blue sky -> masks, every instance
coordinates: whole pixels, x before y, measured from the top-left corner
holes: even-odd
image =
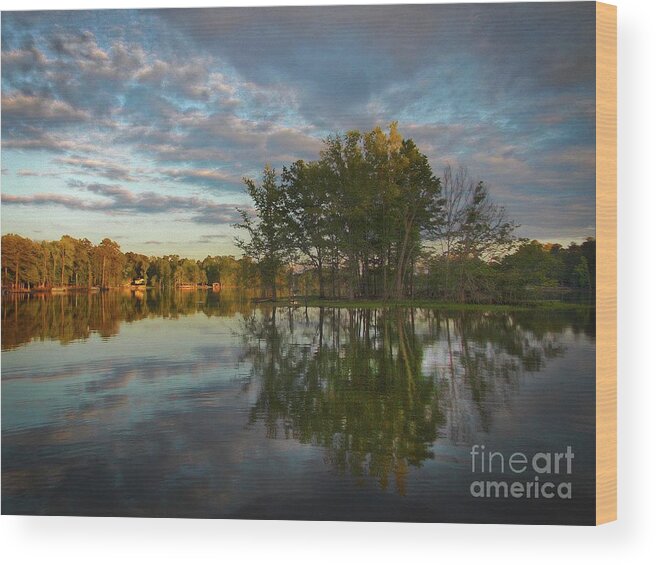
[[[177,253],[193,257],[237,252],[232,241],[235,207],[248,205],[241,177],[259,175],[266,161],[278,168],[297,159],[315,159],[327,134],[356,128],[364,130],[398,120],[402,135],[413,138],[431,162],[438,177],[446,164],[467,166],[473,175],[486,181],[493,195],[521,225],[521,236],[564,243],[595,235],[595,4],[581,3],[283,8],[243,8],[66,12],[2,12],[2,233],[14,232],[37,239],[57,239],[65,233],[97,242],[108,235],[125,249],[150,254]]]

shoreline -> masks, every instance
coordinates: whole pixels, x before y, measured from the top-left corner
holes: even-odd
[[[379,299],[320,299],[315,297],[306,299],[297,297],[293,302],[286,298],[279,299],[275,301],[271,300],[257,302],[257,306],[265,304],[273,306],[316,307],[341,308],[423,308],[450,310],[490,311],[525,310],[592,310],[596,309],[595,303],[568,302],[551,300],[526,301],[515,303],[468,303],[446,302],[438,300],[420,299],[391,299],[387,300]]]

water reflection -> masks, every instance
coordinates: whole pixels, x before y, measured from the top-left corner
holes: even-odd
[[[403,492],[409,465],[417,466],[431,456],[430,448],[444,419],[438,403],[438,382],[422,373],[422,346],[414,337],[410,318],[401,311],[382,313],[375,310],[325,311],[321,309],[314,319],[301,313],[297,324],[293,313],[289,313],[289,325],[277,323],[275,310],[257,320],[253,316],[245,325],[250,347],[247,354],[261,388],[251,414],[251,420],[265,420],[268,437],[275,437],[279,434],[326,448],[328,460],[340,471],[349,471],[356,476],[373,475],[384,488],[390,475],[394,476],[399,492]],[[302,326],[303,332],[293,330]]]
[[[483,312],[424,309],[277,308],[253,304],[246,297],[190,292],[168,294],[108,292],[89,295],[13,297],[3,301],[2,323],[3,369],[3,508],[4,512],[61,514],[320,518],[443,520],[477,521],[483,515],[464,498],[469,445],[489,440],[499,449],[560,448],[563,441],[577,446],[579,511],[568,510],[571,521],[583,522],[594,499],[594,310]],[[546,506],[504,508],[506,520],[560,519],[555,505]],[[448,507],[430,503],[438,494]]]
[[[433,457],[432,446],[439,436],[460,442],[471,441],[477,431],[488,431],[494,413],[506,408],[521,375],[542,369],[549,359],[562,355],[565,349],[557,336],[572,323],[571,315],[489,314],[396,308],[392,309],[330,309],[276,311],[275,307],[245,319],[243,335],[247,345],[245,357],[252,363],[252,376],[260,388],[250,419],[265,421],[268,438],[282,436],[326,448],[328,461],[339,471],[376,477],[383,489],[393,476],[397,491],[403,495],[408,468],[422,466],[422,462]],[[573,327],[574,332],[592,329],[585,316]]]
[[[232,294],[222,295],[213,292],[180,290],[172,292],[123,290],[114,292],[76,293],[58,295],[40,294],[30,295],[18,294],[3,296],[2,305],[2,350],[12,349],[34,340],[57,340],[64,345],[75,340],[86,339],[95,332],[106,339],[118,334],[122,322],[133,322],[150,317],[175,318],[201,312],[209,316],[230,316],[240,312],[244,313],[252,311],[250,300],[247,295]]]

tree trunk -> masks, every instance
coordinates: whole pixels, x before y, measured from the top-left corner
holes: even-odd
[[[410,284],[410,298],[414,300],[414,290],[415,268],[415,261],[414,256],[411,261]],[[414,317],[413,320],[414,322]]]
[[[450,263],[451,259],[450,254],[450,243],[447,241],[446,261],[445,272],[445,287],[444,291],[445,299],[449,300],[448,299],[450,294],[449,283],[450,285]]]
[[[390,260],[390,247],[388,244],[386,253],[383,257],[383,298],[386,299],[388,298],[388,268]]]
[[[363,254],[362,282],[362,293],[365,298],[369,298],[370,294],[369,287],[369,259],[368,254]]]
[[[337,270],[335,262],[333,262],[331,266],[331,276],[332,292],[332,296],[334,299],[337,295],[336,280],[336,270]]]
[[[351,300],[355,299],[356,288],[358,283],[358,277],[357,260],[352,259],[350,269],[351,272],[349,290],[349,297]]]
[[[323,263],[321,254],[319,254],[318,257],[317,267],[318,273],[319,289],[319,293],[320,299],[325,299],[325,289],[323,271]]]
[[[405,267],[408,243],[409,241],[410,231],[412,227],[412,220],[410,220],[405,222],[404,238],[397,262],[396,285],[396,294],[398,299],[403,298],[403,287]]]

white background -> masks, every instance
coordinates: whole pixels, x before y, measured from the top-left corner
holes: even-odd
[[[613,0],[618,6],[619,34],[619,400],[619,521],[600,527],[556,527],[437,524],[418,524],[309,522],[33,517],[0,517],[0,553],[7,563],[127,563],[141,561],[167,563],[196,562],[203,558],[221,563],[396,563],[473,563],[488,565],[496,563],[589,563],[656,562],[656,463],[656,396],[654,295],[656,291],[654,229],[656,225],[656,155],[654,105],[656,98],[656,33],[654,0]],[[1,10],[154,7],[185,7],[183,0],[121,0],[65,1],[0,0]],[[313,0],[245,1],[194,0],[186,6],[332,4],[338,3]],[[389,3],[358,0],[358,4]]]

